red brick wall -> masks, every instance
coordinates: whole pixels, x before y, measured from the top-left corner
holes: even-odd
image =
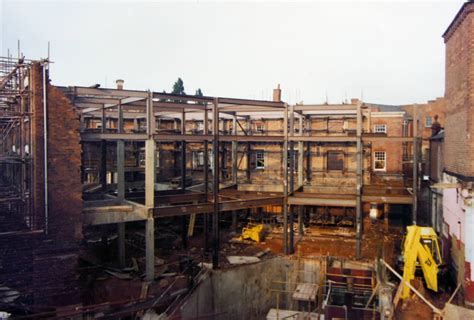
[[[385,151],[387,158],[386,171],[373,171],[375,175],[376,174],[400,174],[402,171],[402,156],[403,154],[402,143],[398,141],[385,141],[381,142],[372,142],[372,153],[371,158],[373,156],[373,152],[378,151]],[[373,133],[374,125],[379,124],[387,124],[387,136],[402,136],[403,117],[377,117],[373,117],[371,123],[371,129]],[[371,168],[373,169],[373,158],[372,159]]]
[[[80,173],[81,157],[81,149],[79,131],[79,119],[72,105],[63,93],[53,86],[48,85],[47,89],[48,123],[48,177],[49,221],[48,225],[49,235],[54,238],[59,238],[66,241],[74,241],[82,238],[82,189]],[[34,140],[33,153],[35,176],[35,213],[39,225],[44,225],[44,137],[43,130],[44,126],[43,103],[43,85],[42,68],[40,64],[35,64],[32,68],[31,76],[32,84],[32,97],[33,119],[32,123]]]
[[[27,287],[32,293],[21,297],[23,302],[39,305],[60,306],[80,303],[80,294],[77,271],[79,241],[82,237],[82,188],[80,176],[81,147],[79,137],[79,120],[71,103],[57,88],[47,84],[48,128],[48,170],[49,188],[48,192],[49,212],[48,234],[36,234],[31,237],[20,255],[26,257],[25,267],[31,276],[28,280]],[[31,125],[33,138],[31,148],[31,153],[33,161],[33,187],[35,228],[45,228],[44,207],[44,127],[43,98],[43,71],[40,63],[36,63],[31,66],[30,79],[30,99],[32,115]],[[15,274],[6,276],[16,279]],[[11,245],[18,245],[17,241]]]
[[[474,65],[472,61],[474,57],[474,3],[465,5],[464,14],[459,15],[453,25],[445,36],[446,50],[446,71],[445,95],[447,102],[446,108],[445,141],[445,169],[453,173],[468,176],[474,176],[474,149],[473,133],[474,109],[473,111],[474,97]]]

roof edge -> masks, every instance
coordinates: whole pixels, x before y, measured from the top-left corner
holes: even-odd
[[[469,0],[463,4],[450,24],[442,35],[444,39],[445,43],[447,42],[454,32],[457,27],[461,24],[464,19],[469,13],[474,12],[474,0]]]

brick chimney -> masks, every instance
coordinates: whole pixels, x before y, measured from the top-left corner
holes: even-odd
[[[123,90],[124,82],[124,80],[120,79],[118,79],[116,80],[117,90]]]
[[[279,83],[276,89],[273,89],[273,101],[276,102],[281,102],[281,92],[280,85]]]
[[[351,104],[356,105],[359,101],[359,99],[357,98],[351,98]]]

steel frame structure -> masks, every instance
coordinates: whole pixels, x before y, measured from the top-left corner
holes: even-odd
[[[416,190],[412,195],[395,197],[363,193],[363,144],[379,141],[411,142],[415,146],[420,137],[390,137],[364,133],[362,127],[364,112],[362,102],[355,105],[289,105],[283,102],[167,94],[148,91],[126,90],[83,87],[61,87],[77,108],[83,123],[88,116],[100,118],[102,123],[100,132],[90,132],[83,127],[81,138],[83,143],[101,143],[103,147],[108,141],[117,143],[117,199],[110,206],[110,199],[87,205],[88,223],[93,224],[147,220],[147,258],[148,264],[147,278],[152,279],[153,232],[154,219],[165,217],[204,214],[207,240],[208,215],[212,216],[212,261],[215,269],[219,264],[219,213],[268,205],[283,205],[284,254],[291,254],[294,249],[294,236],[293,232],[294,214],[288,207],[316,204],[310,200],[316,195],[299,191],[303,184],[303,156],[305,143],[348,143],[356,145],[356,188],[353,201],[356,209],[356,257],[361,258],[362,226],[362,203],[368,201],[378,201],[382,203],[412,204],[416,208]],[[282,192],[249,195],[235,190],[231,201],[225,194],[231,192],[221,186],[219,150],[221,144],[232,143],[232,183],[237,185],[237,147],[239,143],[248,145],[262,142],[282,144],[282,164],[288,163],[286,171],[283,164]],[[181,189],[174,194],[155,193],[156,142],[173,142],[181,144]],[[124,145],[125,141],[145,141],[145,190],[143,204],[126,199],[124,177]],[[357,119],[357,130],[355,136],[323,136],[304,131],[304,122],[315,113],[350,113]],[[200,193],[186,193],[186,177],[185,152],[187,143],[202,143],[205,151],[212,145],[212,174],[204,169],[204,190]],[[249,121],[255,112],[283,119],[282,133],[253,135],[239,121]],[[169,133],[157,132],[156,125],[157,118],[180,118],[181,124],[180,133]],[[126,133],[123,127],[124,118],[146,120],[146,132]],[[185,121],[197,117],[204,120],[203,134],[186,134]],[[219,126],[222,119],[232,119],[234,124],[232,134],[224,134]],[[101,179],[102,188],[106,190],[105,171],[105,146],[102,150]],[[295,144],[298,150],[298,181],[295,182]],[[104,212],[115,212],[115,219],[97,219]],[[112,130],[107,128],[107,119],[117,119],[118,126]],[[120,214],[119,206],[128,205],[127,214]],[[297,209],[299,222],[302,227],[302,211]],[[210,160],[205,152],[204,160],[206,169]],[[241,127],[242,133],[238,135],[237,124]],[[414,163],[417,168],[415,155]]]

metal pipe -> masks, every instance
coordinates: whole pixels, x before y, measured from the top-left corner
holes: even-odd
[[[48,141],[47,143],[48,137],[48,132],[47,125],[48,127],[47,115],[48,117],[47,110],[47,90],[46,73],[47,63],[45,60],[43,63],[43,120],[44,118],[43,124],[44,146],[44,206],[44,212],[45,222],[44,228],[45,234],[48,234],[49,228],[49,213],[48,192]]]

